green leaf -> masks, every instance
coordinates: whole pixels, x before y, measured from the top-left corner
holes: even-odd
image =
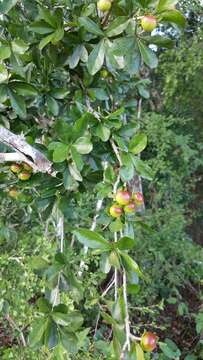
[[[138,344],[136,344],[136,360],[145,360],[144,355],[144,353],[140,345]]]
[[[9,83],[9,86],[19,94],[17,95],[28,96],[34,96],[38,95],[38,90],[32,85],[24,82],[16,81],[11,81],[13,82]]]
[[[77,337],[74,333],[66,331],[60,331],[60,336],[61,342],[65,350],[69,353],[77,353],[78,349],[78,344],[79,342]]]
[[[181,354],[180,350],[178,348],[174,342],[169,339],[166,339],[164,343],[163,342],[159,342],[159,346],[162,351],[167,358],[172,359],[178,359]]]
[[[0,60],[3,60],[9,58],[11,54],[11,50],[9,46],[5,46],[1,45],[0,48]]]
[[[42,19],[41,21],[38,21],[31,23],[30,27],[29,25],[29,30],[36,33],[44,35],[45,34],[52,33],[55,29],[44,21]]]
[[[9,90],[9,96],[11,104],[12,107],[15,111],[20,117],[25,118],[26,116],[26,105],[24,100],[22,96],[17,95],[15,92],[10,89]]]
[[[75,163],[70,163],[72,164],[68,164],[68,166],[71,176],[77,181],[81,182],[83,180],[81,175],[77,168]]]
[[[179,0],[159,0],[159,1],[156,7],[156,11],[159,12],[163,11],[164,10],[168,10],[173,8],[177,4]]]
[[[2,0],[0,3],[0,13],[3,14],[7,14],[12,8],[13,7],[15,6],[18,0]]]
[[[100,262],[100,270],[104,273],[106,274],[109,273],[110,269],[111,269],[111,265],[109,261],[109,253],[103,253],[102,255],[101,253]]]
[[[118,218],[109,225],[109,228],[111,232],[117,232],[121,230],[122,230],[123,226],[123,225],[120,219]]]
[[[72,159],[76,166],[79,171],[81,171],[84,165],[84,163],[81,156],[77,151],[74,146],[71,146],[71,153]]]
[[[178,27],[182,28],[186,27],[185,26],[186,21],[184,16],[177,10],[168,10],[170,11],[165,11],[160,14],[161,20],[162,21],[164,21],[172,23],[177,25]]]
[[[47,102],[48,110],[55,116],[57,116],[59,113],[59,105],[57,101],[52,97],[47,95],[46,100],[47,98]]]
[[[41,50],[54,39],[54,33],[52,33],[48,35],[41,40],[39,44],[39,49]]]
[[[132,249],[135,245],[135,243],[134,239],[130,238],[126,236],[123,237],[118,240],[119,241],[115,243],[115,247],[119,249],[120,250],[128,250]]]
[[[52,14],[49,10],[48,8],[40,6],[38,6],[39,14],[39,18],[43,20],[47,23],[54,28],[56,28],[58,24],[57,23],[57,17],[53,15]]]
[[[68,145],[67,145],[63,143],[54,143],[55,145],[54,144],[53,160],[55,163],[59,163],[62,162],[67,159],[68,151]]]
[[[88,247],[94,249],[108,250],[111,249],[111,245],[99,234],[97,232],[86,229],[78,229],[80,230],[75,230],[74,233],[77,238],[79,242]]]
[[[75,68],[78,64],[81,59],[83,62],[87,62],[88,60],[88,53],[84,45],[79,45],[75,47],[73,52],[71,56],[69,58],[68,62],[71,69]]]
[[[52,309],[51,305],[50,304],[47,299],[43,298],[41,298],[37,300],[37,304],[36,302],[39,312],[44,313],[50,313]]]
[[[93,148],[93,146],[88,137],[80,137],[80,138],[76,140],[76,142],[72,145],[75,147],[79,154],[87,154],[91,152]]]
[[[136,155],[143,151],[146,148],[147,144],[147,136],[143,133],[138,133],[140,134],[135,134],[131,140],[130,140],[128,149],[129,149],[130,152]]]
[[[79,327],[80,328],[83,322],[83,317],[78,312],[74,312],[69,314],[66,314],[58,312],[53,312],[52,315],[52,317],[55,323],[62,326],[70,326],[70,327],[72,331],[76,331]]]
[[[87,17],[79,17],[78,21],[79,21],[80,26],[82,26],[89,32],[99,36],[104,36],[104,33],[99,27],[96,23],[89,18]]]
[[[102,124],[99,124],[96,129],[96,135],[104,142],[108,141],[110,137],[111,133],[110,129]]]
[[[0,64],[0,84],[8,80],[8,75],[9,77],[8,72],[6,66],[4,64]]]
[[[145,41],[149,44],[153,44],[164,48],[172,48],[175,44],[175,40],[172,39],[168,37],[160,35],[156,35],[152,36],[147,36],[142,39]]]
[[[110,37],[116,36],[123,32],[127,27],[129,23],[129,22],[128,18],[124,16],[119,16],[121,17],[117,17],[113,22],[111,22],[109,27],[107,28],[106,33],[107,36]]]
[[[16,39],[11,42],[12,49],[14,53],[22,55],[23,54],[29,49],[29,45],[25,43],[22,39]]]
[[[64,88],[56,88],[52,90],[51,89],[50,95],[56,99],[60,99],[59,100],[66,98],[69,93],[69,90],[68,90]]]
[[[29,335],[29,343],[30,347],[35,348],[36,345],[41,341],[44,334],[48,325],[48,320],[44,318],[39,318],[41,319],[38,319],[33,322],[31,331]]]
[[[88,70],[91,75],[93,75],[97,73],[101,68],[103,66],[105,53],[105,44],[104,40],[102,40],[96,45],[90,54],[88,60]]]
[[[157,67],[158,63],[158,61],[157,57],[153,51],[149,48],[146,46],[139,40],[138,43],[138,45],[142,59],[143,59],[144,63],[152,69]]]
[[[136,170],[140,176],[146,179],[151,180],[153,179],[153,172],[151,168],[150,168],[148,164],[147,163],[140,159],[135,159],[135,166]]]
[[[122,256],[123,265],[126,270],[126,271],[135,272],[138,276],[139,277],[143,278],[144,277],[137,263],[127,254],[123,252],[120,252],[121,258]]]

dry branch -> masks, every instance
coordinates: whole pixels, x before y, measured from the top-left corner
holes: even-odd
[[[0,153],[0,162],[15,161],[15,162],[24,161],[32,167],[34,171],[39,172],[47,173],[51,174],[51,167],[52,163],[39,151],[26,142],[23,135],[17,135],[13,133],[4,127],[0,126],[0,142],[4,144],[13,149],[16,153]]]

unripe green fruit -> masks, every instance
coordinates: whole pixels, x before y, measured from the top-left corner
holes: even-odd
[[[156,28],[157,24],[156,18],[154,16],[150,15],[146,15],[142,17],[141,24],[142,27],[145,32],[151,32]]]
[[[10,167],[10,169],[12,172],[17,174],[18,173],[21,171],[21,166],[18,164],[12,164]]]
[[[119,205],[115,204],[113,204],[110,209],[109,211],[111,216],[115,218],[116,218],[120,217],[122,213],[122,209]]]
[[[116,193],[116,195],[115,199],[118,204],[121,205],[125,205],[129,204],[131,197],[130,193],[128,191],[120,190]]]
[[[118,256],[116,252],[114,251],[112,251],[109,256],[109,263],[116,268],[120,268],[120,264]]]
[[[156,347],[157,343],[157,339],[156,335],[150,332],[147,332],[143,334],[141,338],[141,345],[143,350],[148,352],[152,352]]]
[[[139,192],[137,192],[133,194],[132,197],[135,202],[137,205],[141,205],[144,201],[143,195]]]
[[[29,179],[31,176],[32,175],[28,172],[24,171],[25,172],[21,172],[18,176],[19,180],[25,181]]]
[[[124,212],[127,213],[133,213],[134,212],[136,207],[134,203],[130,203],[124,207]]]
[[[108,76],[108,71],[106,69],[102,69],[100,72],[101,77],[103,78],[107,78]]]
[[[15,188],[13,188],[9,190],[9,196],[15,199],[17,198],[18,194]]]
[[[103,12],[109,11],[111,7],[111,1],[109,0],[100,0],[97,2],[97,6],[98,10],[102,11]]]
[[[28,164],[24,162],[23,163],[23,167],[26,171],[31,172],[32,172],[32,167]]]

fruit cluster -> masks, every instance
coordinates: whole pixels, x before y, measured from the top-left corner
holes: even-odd
[[[25,181],[29,179],[30,178],[32,173],[32,169],[31,166],[24,162],[22,164],[18,164],[16,163],[11,165],[10,168],[11,172],[17,175],[19,180]]]
[[[140,192],[136,192],[132,194],[126,190],[118,190],[115,196],[115,203],[110,207],[109,211],[111,216],[115,218],[117,218],[121,216],[123,212],[126,213],[132,213],[136,210],[136,206],[142,205],[144,201],[143,196]]]

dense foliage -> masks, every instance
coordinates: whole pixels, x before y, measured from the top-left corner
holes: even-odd
[[[15,172],[6,161],[1,168],[1,222],[0,237],[1,293],[0,352],[2,359],[118,359],[178,359],[193,360],[203,358],[199,340],[202,329],[202,313],[200,307],[200,286],[202,275],[202,255],[200,247],[192,243],[185,229],[192,221],[191,213],[188,209],[193,199],[194,176],[202,164],[200,157],[201,148],[197,140],[197,132],[190,130],[193,117],[201,119],[200,101],[202,92],[200,85],[194,86],[199,79],[198,71],[201,67],[202,52],[198,52],[201,36],[198,29],[195,33],[192,45],[191,56],[185,60],[184,43],[178,51],[170,49],[174,45],[173,30],[176,38],[185,24],[185,18],[175,7],[177,1],[170,0],[150,1],[104,1],[98,6],[96,2],[63,0],[31,1],[3,0],[0,5],[1,18],[0,79],[1,125],[16,134],[24,134],[26,141],[46,156],[52,164],[52,170],[41,173],[36,161],[27,156],[28,164],[33,165],[34,173],[25,163]],[[171,334],[172,311],[176,313],[177,321],[196,326],[194,343],[183,339],[177,342],[177,334]],[[137,208],[131,215],[115,196],[119,189],[126,189]],[[159,348],[153,353],[147,351],[146,335],[152,332],[159,336]],[[121,209],[121,214],[115,220],[108,211],[116,200]],[[4,141],[1,145],[1,153],[13,152],[18,145]],[[152,77],[150,72],[157,67],[159,51],[154,52],[149,44],[158,47],[162,52],[160,69]],[[150,33],[155,23],[163,27],[169,36]],[[196,103],[194,111],[189,101],[185,103],[194,87]],[[135,201],[143,186],[146,205]],[[194,295],[193,308],[185,295],[186,288]],[[152,14],[152,24],[142,20],[146,12]],[[173,71],[171,64],[177,56],[179,66]],[[182,74],[183,70],[191,88],[185,87]],[[179,96],[175,108],[172,98]],[[192,56],[195,50],[197,54],[195,63]],[[179,337],[185,336],[181,327]],[[158,338],[150,338],[157,343]]]

